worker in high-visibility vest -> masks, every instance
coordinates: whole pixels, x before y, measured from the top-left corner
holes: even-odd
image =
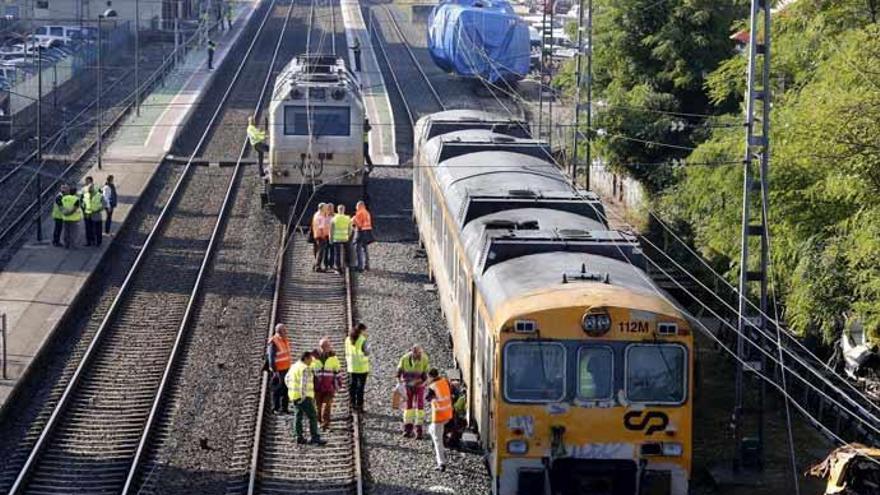
[[[266,143],[266,132],[255,125],[255,116],[248,117],[247,136],[252,147],[258,154],[258,165],[261,178],[264,174],[263,162],[264,164],[264,153],[269,151],[268,145]]]
[[[364,201],[358,201],[356,205],[356,212],[352,219],[355,230],[354,246],[355,250],[357,263],[356,270],[361,272],[369,269],[369,256],[368,247],[374,240],[372,226],[372,217],[366,206]]]
[[[336,391],[341,387],[341,364],[333,349],[329,337],[324,337],[319,342],[318,347],[314,352],[311,367],[315,374],[315,398],[318,419],[322,430],[329,430],[332,406]]]
[[[415,426],[415,436],[419,439],[423,438],[422,424],[424,420],[425,392],[425,384],[429,367],[429,359],[420,346],[414,345],[411,350],[403,355],[399,361],[397,377],[405,387],[406,393],[406,406],[403,416],[404,428],[403,435],[411,439]]]
[[[271,378],[272,390],[273,412],[277,414],[289,414],[289,408],[288,391],[284,381],[292,363],[292,357],[288,335],[287,326],[282,323],[277,323],[274,329],[274,333],[267,343],[266,351],[268,368],[272,374]]]
[[[453,419],[452,393],[450,383],[445,377],[441,376],[436,368],[432,368],[428,373],[429,380],[426,398],[431,404],[431,422],[429,426],[429,434],[432,438],[437,464],[437,471],[445,471],[446,461],[444,446],[444,426]]]
[[[63,216],[64,240],[64,247],[68,249],[73,245],[75,237],[76,225],[83,218],[80,198],[69,186],[67,193],[62,196],[61,212]]]
[[[322,202],[317,205],[317,209],[313,215],[311,223],[311,237],[313,244],[313,252],[314,256],[313,271],[324,271],[329,266],[325,266],[324,261],[326,257],[326,251],[329,247],[330,223],[331,217],[327,215],[325,203]]]
[[[337,213],[333,217],[331,221],[331,231],[330,240],[333,247],[334,263],[334,267],[337,273],[342,273],[348,261],[348,245],[351,235],[353,226],[351,218],[345,212],[345,206],[341,204],[337,206]]]
[[[303,434],[303,422],[304,416],[308,417],[312,444],[321,446],[326,444],[325,440],[321,439],[318,427],[317,416],[315,408],[315,396],[314,375],[310,366],[313,359],[311,352],[307,351],[302,354],[301,359],[294,364],[286,376],[286,383],[289,393],[289,399],[297,407],[295,422],[296,441],[300,444],[307,443]]]
[[[353,326],[345,340],[345,353],[347,366],[350,382],[350,398],[352,409],[359,412],[363,412],[364,392],[366,380],[370,370],[370,364],[369,360],[370,352],[366,334],[367,328],[365,324],[360,322]]]
[[[89,176],[85,178],[85,185],[82,190],[82,202],[83,218],[86,234],[86,246],[100,246],[102,242],[103,232],[103,221],[101,213],[103,210],[103,196],[100,189],[96,188],[94,184],[93,178]]]
[[[69,193],[69,186],[66,184],[62,184],[59,191],[56,195],[53,201],[52,216],[54,223],[53,238],[52,245],[58,247],[62,247],[61,239],[64,223],[64,215],[62,210],[63,206],[63,197]]]

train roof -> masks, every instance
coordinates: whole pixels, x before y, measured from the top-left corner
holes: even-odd
[[[546,142],[533,139],[526,137],[514,136],[488,128],[470,128],[441,134],[429,140],[424,144],[422,152],[427,161],[434,162],[441,162],[459,155],[481,151],[508,151],[527,155],[544,160],[552,157],[550,149]]]
[[[428,128],[424,133],[419,133],[425,142],[437,136],[456,131],[472,129],[489,129],[494,130],[498,133],[517,137],[526,138],[530,137],[530,127],[528,121],[515,117],[501,115],[479,110],[459,109],[434,113],[420,118],[416,125],[416,129]]]
[[[643,259],[638,241],[633,235],[609,229],[601,222],[570,212],[541,208],[518,208],[485,215],[471,222],[462,230],[461,237],[468,258],[475,273],[481,274],[496,264],[518,257],[544,252],[580,252],[605,256],[633,262],[639,266],[643,266]]]
[[[476,280],[490,313],[498,317],[497,324],[513,315],[557,307],[614,305],[621,307],[630,307],[661,314],[681,317],[682,313],[653,283],[645,272],[627,262],[593,254],[552,252],[536,254],[515,258],[491,267],[481,278]]]
[[[516,208],[539,207],[569,211],[605,223],[604,210],[597,196],[590,192],[574,189],[554,164],[543,159],[512,151],[477,151],[456,156],[438,163],[427,158],[423,163],[433,167],[433,172],[440,188],[444,193],[449,211],[454,212],[459,227],[463,227],[473,220],[487,214]]]
[[[346,66],[343,59],[332,55],[322,54],[302,54],[295,57],[284,67],[275,80],[273,95],[273,100],[285,100],[292,95],[296,88],[301,87],[304,92],[307,88],[316,87],[330,87],[343,89],[347,92],[359,97],[359,84]]]

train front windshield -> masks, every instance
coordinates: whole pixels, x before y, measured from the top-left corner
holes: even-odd
[[[284,107],[284,135],[306,136],[310,135],[314,137],[327,136],[349,136],[351,132],[351,123],[350,108],[343,106],[318,106],[292,105]]]
[[[681,405],[687,401],[687,350],[680,344],[608,342],[514,340],[506,344],[504,352],[504,397],[508,403],[530,403],[615,401],[618,390],[622,389],[628,402],[658,405]]]

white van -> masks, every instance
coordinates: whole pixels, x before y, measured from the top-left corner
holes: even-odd
[[[71,42],[74,36],[74,31],[79,32],[78,28],[56,25],[48,25],[36,28],[33,35],[39,41],[41,46],[47,48],[59,46],[63,46]]]

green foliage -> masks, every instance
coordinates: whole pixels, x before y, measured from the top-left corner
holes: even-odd
[[[773,235],[773,261],[779,296],[784,298],[786,320],[799,334],[816,334],[831,342],[848,319],[860,319],[873,337],[880,339],[880,141],[878,134],[880,112],[880,26],[866,22],[870,17],[865,2],[839,0],[832,2],[796,2],[797,9],[780,14],[779,37],[774,38],[774,56],[792,80],[785,92],[776,97],[772,116],[770,221]],[[705,255],[738,260],[742,173],[741,166],[688,166],[676,176],[680,181],[665,194],[660,203],[666,215],[691,226],[696,244]],[[741,160],[744,152],[742,128],[715,128],[712,138],[699,146],[688,159],[692,162]],[[713,84],[730,77],[739,62],[730,61],[723,63],[709,81]],[[799,40],[794,34],[799,29],[808,30],[820,25],[821,37],[804,30]],[[805,45],[821,56],[808,63]],[[732,279],[739,268],[731,262],[728,276]],[[712,92],[714,100],[724,94]],[[730,116],[732,123],[740,117]]]
[[[672,159],[684,157],[693,146],[706,136],[691,120],[686,129],[673,131],[673,122],[683,120],[662,112],[706,113],[712,109],[704,84],[705,75],[734,53],[734,43],[728,38],[731,22],[746,11],[744,0],[668,0],[664,2],[653,0],[596,0],[594,18],[594,98],[606,104],[596,111],[594,130],[602,129],[604,134],[597,137],[597,149],[609,164],[643,181],[651,192],[659,192],[670,184],[673,176],[669,163]],[[568,66],[558,79],[560,88],[569,88],[574,71]]]

